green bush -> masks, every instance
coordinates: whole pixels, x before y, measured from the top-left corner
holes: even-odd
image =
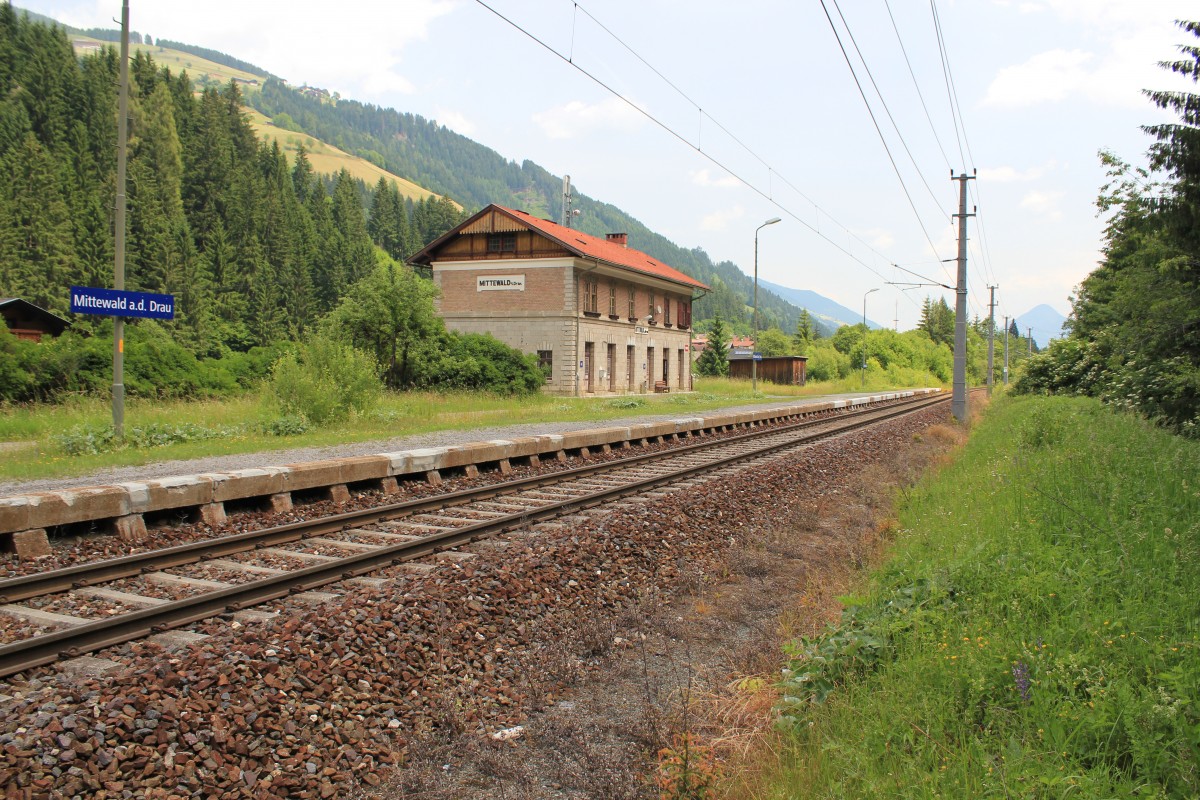
[[[373,408],[381,394],[381,385],[375,371],[375,359],[351,346],[323,336],[315,336],[294,352],[287,353],[275,363],[270,380],[264,387],[263,402],[267,408],[284,416],[300,416],[313,425],[324,425],[347,419],[351,413],[365,414]]]
[[[36,382],[34,368],[37,344],[19,339],[8,330],[7,326],[0,324],[0,401],[15,402],[27,399]]]
[[[837,380],[848,376],[851,368],[850,357],[844,353],[837,350],[829,340],[821,340],[810,347],[806,369],[808,379],[812,381],[828,381]]]
[[[538,366],[536,357],[524,354],[488,335],[448,333],[425,340],[412,365],[411,386],[418,388],[477,391],[485,391],[503,395],[519,395],[537,392],[544,383],[544,375]]]
[[[188,399],[236,395],[252,389],[270,374],[270,365],[279,357],[280,347],[256,347],[245,353],[229,353],[222,357],[199,360],[172,337],[169,330],[154,320],[125,326],[125,347],[123,379],[127,396],[163,399]],[[0,402],[59,402],[71,395],[106,395],[112,390],[112,321],[104,319],[92,336],[85,330],[67,332],[56,338],[46,338],[40,343],[19,341],[5,328],[0,333]]]

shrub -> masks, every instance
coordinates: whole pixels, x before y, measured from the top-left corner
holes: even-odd
[[[375,406],[381,391],[381,384],[375,372],[375,363],[371,357],[351,346],[323,336],[315,336],[296,351],[287,353],[275,363],[269,382],[264,386],[263,405],[285,416],[300,416],[313,425],[324,425],[346,419],[352,413],[365,414]]]
[[[285,415],[266,420],[259,425],[263,433],[274,436],[289,436],[300,435],[309,431],[309,425],[303,416],[295,415]]]
[[[35,349],[37,344],[19,339],[9,331],[5,325],[0,325],[0,401],[14,402],[26,399],[36,380],[33,368],[36,357]]]
[[[808,379],[814,381],[826,381],[835,380],[846,377],[850,372],[850,357],[839,351],[827,340],[821,340],[810,349],[806,368]]]
[[[425,340],[412,365],[411,386],[421,388],[476,391],[485,391],[503,395],[519,395],[535,393],[544,383],[544,375],[539,367],[535,356],[525,354],[499,341],[490,335],[449,333]]]

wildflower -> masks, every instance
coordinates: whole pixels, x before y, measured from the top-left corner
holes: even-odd
[[[1031,684],[1028,668],[1023,662],[1018,661],[1012,668],[1012,672],[1014,679],[1014,683],[1020,694],[1022,701],[1028,703],[1031,699],[1031,694],[1030,690]]]

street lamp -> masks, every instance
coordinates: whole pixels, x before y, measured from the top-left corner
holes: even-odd
[[[781,222],[781,218],[775,217],[765,222],[755,230],[754,259],[753,332],[753,342],[751,355],[752,365],[752,391],[757,393],[757,362],[754,351],[757,347],[758,327],[758,283],[757,279],[758,265],[758,232],[764,227]]]
[[[864,347],[862,371],[862,385],[865,390],[865,380],[867,365],[867,335],[870,331],[867,327],[867,318],[866,313],[867,307],[866,303],[868,295],[880,289],[877,287],[867,291],[864,295],[863,304]]]

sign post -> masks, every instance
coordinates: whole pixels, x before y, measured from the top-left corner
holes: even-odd
[[[128,104],[129,0],[123,0],[121,22],[121,38],[119,76],[116,196],[114,214],[114,290],[124,290],[125,268],[127,149],[128,135]],[[124,321],[122,316],[114,315],[113,377],[112,398],[114,431],[118,440],[124,439],[124,394],[123,373]]]
[[[113,385],[113,418],[114,430],[118,439],[124,439],[124,388],[123,381],[124,317],[174,319],[175,299],[173,295],[157,294],[91,287],[71,286],[70,291],[70,310],[75,313],[109,316],[114,318]],[[124,276],[118,273],[119,279]]]

